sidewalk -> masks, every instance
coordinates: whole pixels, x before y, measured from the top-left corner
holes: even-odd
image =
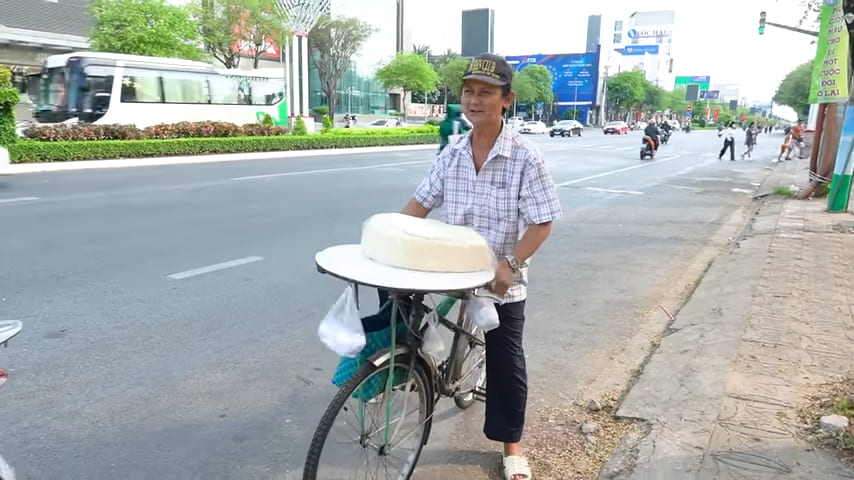
[[[834,226],[850,231],[854,223],[852,214],[825,214],[826,199],[802,201],[770,195],[761,201],[755,217],[742,236],[733,241],[731,252],[717,259],[656,350],[618,410],[618,416],[641,419],[647,427],[640,438],[627,438],[600,475],[599,479],[676,480],[854,479],[854,468],[844,465],[830,453],[812,447],[800,438],[796,412],[819,384],[826,383],[854,370],[854,319],[851,312],[854,253],[854,234],[835,232]],[[771,192],[776,185],[805,185],[807,160],[779,163],[760,191]]]

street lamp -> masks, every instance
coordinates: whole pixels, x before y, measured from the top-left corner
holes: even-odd
[[[766,22],[766,14],[765,10],[760,12],[759,27],[759,35],[764,35],[765,28]]]

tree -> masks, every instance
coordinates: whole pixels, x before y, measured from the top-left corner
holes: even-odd
[[[644,100],[646,95],[645,88],[646,80],[642,72],[636,71],[619,72],[611,78],[608,83],[608,94],[619,112],[627,112],[636,105]]]
[[[18,92],[13,86],[11,82],[12,75],[10,70],[4,67],[0,67],[0,146],[7,146],[16,141],[17,137],[14,109],[19,100],[19,96]]]
[[[547,68],[541,65],[529,65],[519,72],[518,76],[527,76],[531,81],[536,93],[533,101],[548,104],[552,102],[554,98],[553,89],[553,79],[551,74]]]
[[[351,64],[351,59],[377,30],[371,25],[357,18],[349,17],[333,18],[325,16],[318,21],[308,37],[312,49],[317,53],[312,57],[318,72],[322,91],[327,96],[330,111],[334,115],[337,98],[338,83]]]
[[[192,60],[200,60],[203,55],[199,47],[199,38],[197,26],[191,18],[187,8],[166,4],[164,0],[92,0],[87,10],[95,19],[90,36],[91,47],[95,51],[165,57],[174,57]]]
[[[386,89],[400,88],[403,90],[404,102],[403,108],[405,119],[407,108],[405,99],[409,92],[429,92],[436,88],[439,81],[438,75],[433,68],[422,56],[412,53],[398,53],[391,61],[376,72],[376,78],[383,84]]]
[[[530,75],[522,75],[521,73],[514,76],[512,86],[513,90],[515,93],[517,103],[526,104],[535,103],[537,96],[537,89]]]
[[[439,81],[444,89],[445,105],[448,105],[448,90],[456,97],[461,97],[462,79],[469,66],[469,61],[457,56],[447,59],[441,66],[438,71]]]
[[[789,106],[801,117],[807,116],[809,111],[809,95],[811,86],[813,65],[813,59],[800,65],[790,72],[781,82],[772,100],[777,104]]]
[[[192,16],[198,23],[200,36],[206,52],[229,69],[238,68],[241,57],[237,48],[244,40],[237,27],[244,19],[244,2],[240,0],[193,0],[189,7]]]
[[[686,114],[688,102],[685,100],[686,96],[686,88],[679,88],[665,93],[665,99],[664,97],[665,108],[670,110],[675,113],[680,114]]]
[[[274,40],[283,40],[288,23],[287,15],[278,5],[277,0],[239,0],[234,3],[241,5],[243,10],[242,18],[237,22],[236,33],[241,40],[240,45],[240,50],[248,54],[253,60],[253,68],[257,69],[262,55],[271,49]]]
[[[644,96],[643,105],[649,110],[655,111],[667,108],[665,105],[665,98],[666,92],[661,87],[652,84],[648,81],[645,81],[644,88]]]

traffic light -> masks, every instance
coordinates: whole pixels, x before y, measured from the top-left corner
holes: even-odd
[[[766,14],[765,10],[760,12],[759,27],[759,35],[763,35],[765,30],[766,20]]]

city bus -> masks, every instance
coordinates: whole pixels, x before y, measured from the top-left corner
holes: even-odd
[[[275,125],[287,126],[288,112],[283,69],[236,70],[216,68],[208,63],[178,59],[95,52],[77,52],[50,56],[44,62],[38,83],[38,94],[33,107],[33,117],[40,124],[63,123],[129,124],[142,128],[156,124],[189,121],[224,121],[240,125],[259,122],[269,115]]]

